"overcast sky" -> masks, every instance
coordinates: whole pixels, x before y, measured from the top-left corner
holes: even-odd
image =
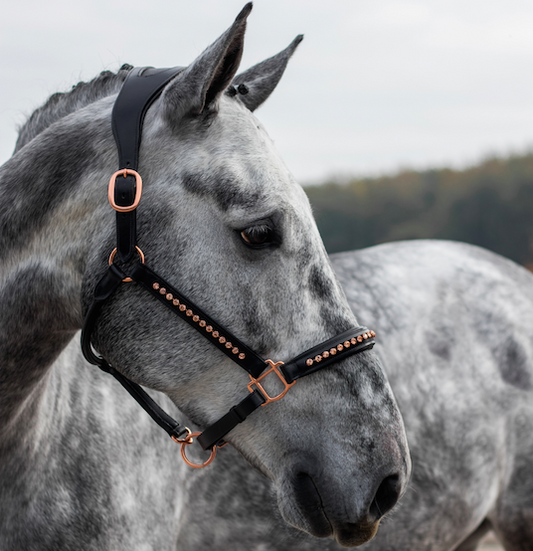
[[[400,167],[463,166],[491,153],[521,152],[533,145],[533,2],[528,0],[255,0],[247,31],[243,69],[282,50],[299,33],[306,35],[272,98],[256,112],[274,140],[292,172],[302,183],[318,181],[330,175],[373,174],[392,171]],[[80,80],[89,80],[103,69],[116,70],[123,63],[161,67],[188,64],[229,26],[246,1],[240,0],[94,0],[81,2],[77,0],[3,0],[0,27],[0,164],[10,156],[16,139],[16,127],[53,92],[67,90]]]

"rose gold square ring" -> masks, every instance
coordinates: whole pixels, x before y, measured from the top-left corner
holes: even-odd
[[[279,368],[284,362],[281,361],[277,362],[270,359],[265,361],[272,367],[255,379],[250,373],[251,382],[247,385],[250,392],[254,392],[254,387],[258,389],[265,399],[265,402],[261,405],[264,406],[274,401],[281,400],[296,381],[288,384]],[[278,395],[271,397],[260,382],[263,379],[272,373],[275,373],[285,387]]]

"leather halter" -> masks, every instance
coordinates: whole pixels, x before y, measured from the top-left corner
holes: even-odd
[[[259,407],[282,398],[297,380],[348,356],[373,348],[375,333],[364,327],[354,327],[323,342],[285,363],[265,360],[229,331],[147,266],[142,253],[136,245],[136,208],[141,198],[142,182],[137,170],[142,127],[145,114],[167,83],[184,69],[178,67],[170,69],[136,68],[131,70],[126,78],[115,103],[112,115],[112,127],[119,155],[119,170],[111,177],[108,193],[110,204],[116,211],[117,247],[111,254],[109,267],[96,286],[92,303],[86,315],[81,337],[82,352],[88,361],[113,375],[158,424],[177,442],[182,445],[182,456],[188,464],[194,467],[203,467],[213,460],[217,448],[225,444],[224,437]],[[248,386],[249,394],[225,415],[201,433],[194,433],[179,424],[158,406],[139,385],[126,378],[93,350],[90,340],[96,321],[102,307],[124,281],[133,281],[199,332],[223,353],[248,372],[251,380]],[[186,457],[185,446],[192,443],[194,435],[204,450],[212,450],[211,458],[202,465],[191,463]],[[284,391],[271,398],[261,384],[262,379],[273,372],[284,385]],[[141,261],[126,273],[114,262],[115,255],[121,265],[129,261],[138,253]]]

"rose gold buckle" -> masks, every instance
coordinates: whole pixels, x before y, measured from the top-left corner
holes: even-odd
[[[254,392],[253,385],[257,388],[265,398],[265,403],[261,404],[264,406],[272,402],[279,400],[285,396],[289,389],[294,385],[296,380],[289,384],[285,379],[282,372],[277,368],[285,362],[280,361],[275,363],[270,359],[266,360],[272,367],[258,378],[255,378],[250,375],[251,382],[247,385],[250,392]],[[283,384],[285,388],[281,393],[274,397],[270,396],[261,384],[260,381],[273,372],[276,374]]]
[[[113,209],[119,212],[130,212],[136,209],[140,201],[142,193],[142,180],[140,175],[135,170],[129,169],[121,169],[113,174],[109,182],[108,191],[108,199]],[[133,203],[128,206],[120,206],[115,203],[115,196],[114,198],[116,178],[121,175],[125,178],[130,175],[135,177],[136,184],[135,197]]]

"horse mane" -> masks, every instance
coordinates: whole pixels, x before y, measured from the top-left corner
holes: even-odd
[[[96,77],[88,82],[80,82],[72,87],[70,91],[63,93],[59,92],[51,95],[44,105],[36,109],[19,129],[19,133],[14,152],[18,151],[44,130],[62,118],[94,102],[118,92],[128,73],[133,67],[125,63],[116,73],[109,71],[103,71]]]

